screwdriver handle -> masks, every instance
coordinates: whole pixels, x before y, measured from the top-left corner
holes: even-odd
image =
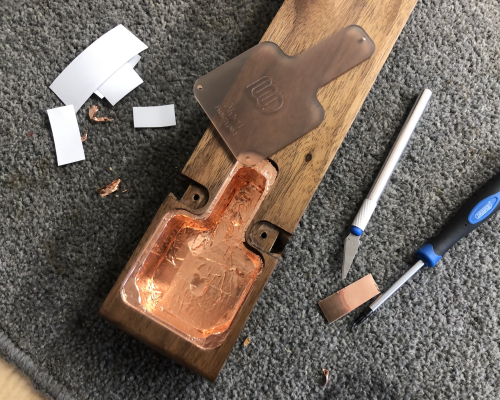
[[[427,267],[434,267],[446,252],[458,241],[481,225],[494,215],[500,207],[500,174],[498,174],[491,179],[473,195],[466,202],[453,218],[449,221],[436,237],[433,238],[416,252],[417,258],[423,262]]]

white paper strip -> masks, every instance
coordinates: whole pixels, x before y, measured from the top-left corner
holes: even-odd
[[[133,68],[135,67],[141,58],[139,55],[136,55],[110,77],[105,83],[113,79],[113,77],[117,74],[119,74],[122,68],[126,68],[127,65],[129,65]],[[102,87],[98,87],[100,88],[93,93],[97,95],[101,99],[105,97],[100,90],[101,88]]]
[[[83,160],[85,159],[85,157],[79,129],[76,117],[75,111],[72,105],[71,105],[61,107],[47,110],[51,126],[54,139],[58,164],[59,166]]]
[[[113,106],[131,91],[144,82],[134,70],[131,65],[127,63],[115,73],[99,87],[99,91]]]
[[[134,128],[144,128],[163,127],[176,125],[175,115],[174,104],[169,105],[158,106],[148,107],[133,107]]]
[[[75,111],[78,111],[85,102],[92,94],[96,90],[112,75],[129,60],[148,47],[121,24],[114,28],[99,38],[71,62],[65,69],[54,81],[50,87],[54,92],[66,105],[73,104]]]
[[[141,56],[139,55],[137,55],[135,56],[126,63],[130,64],[133,69],[138,63],[141,58]]]

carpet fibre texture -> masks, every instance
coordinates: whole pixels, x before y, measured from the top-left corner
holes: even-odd
[[[348,284],[371,272],[382,291],[387,288],[415,262],[414,251],[432,237],[469,196],[500,169],[500,83],[500,8],[497,0],[419,1],[250,317],[216,383],[210,383],[184,369],[98,317],[98,310],[167,194],[182,195],[180,172],[210,122],[192,95],[193,81],[257,43],[279,8],[280,2],[266,0],[84,1],[2,1],[0,9],[0,354],[20,367],[48,397],[60,399],[422,399],[427,398],[496,399],[500,392],[500,216],[495,217],[453,247],[435,269],[424,269],[358,330],[351,328],[354,313],[328,326],[316,302],[344,287],[340,279],[343,242],[354,217],[384,161],[420,90],[426,86],[435,93],[369,224],[347,281]],[[124,25],[149,46],[136,69],[145,82],[113,107],[93,95],[77,115],[81,132],[88,131],[84,161],[58,168],[46,110],[63,105],[47,86],[88,45],[119,23]],[[132,107],[170,104],[176,104],[176,127],[133,130]],[[119,177],[126,192],[100,198],[95,189]],[[91,104],[102,105],[101,115],[115,118],[115,122],[99,124],[90,122],[85,112]],[[323,388],[322,367],[331,370],[330,384]],[[242,343],[248,335],[253,342],[245,348]]]

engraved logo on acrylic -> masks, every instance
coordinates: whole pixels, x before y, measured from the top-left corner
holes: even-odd
[[[251,95],[255,98],[258,105],[262,107],[263,110],[270,112],[274,112],[279,111],[282,107],[284,103],[284,97],[282,93],[277,86],[277,85],[272,82],[272,78],[268,76],[263,76],[251,84],[247,85],[247,88],[251,88]]]
[[[238,129],[242,127],[243,123],[237,118],[235,107],[232,102],[229,106],[217,105],[215,108],[222,120],[222,124],[229,130],[231,134],[235,135],[238,134]]]

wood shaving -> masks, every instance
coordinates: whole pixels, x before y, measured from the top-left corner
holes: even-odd
[[[100,188],[97,189],[97,193],[102,197],[108,196],[110,194],[118,190],[121,180],[118,178],[109,184]]]
[[[88,133],[86,130],[85,132],[81,138],[82,143],[83,142],[87,140],[87,133]]]
[[[243,345],[245,347],[247,346],[251,343],[251,339],[248,337],[247,337],[244,342]]]
[[[323,373],[325,377],[325,381],[324,386],[326,387],[329,381],[329,370],[326,369],[322,369]]]
[[[89,108],[89,117],[92,121],[99,122],[106,122],[104,121],[112,122],[115,120],[114,119],[106,117],[96,117],[95,115],[98,111],[100,107],[94,105]]]

